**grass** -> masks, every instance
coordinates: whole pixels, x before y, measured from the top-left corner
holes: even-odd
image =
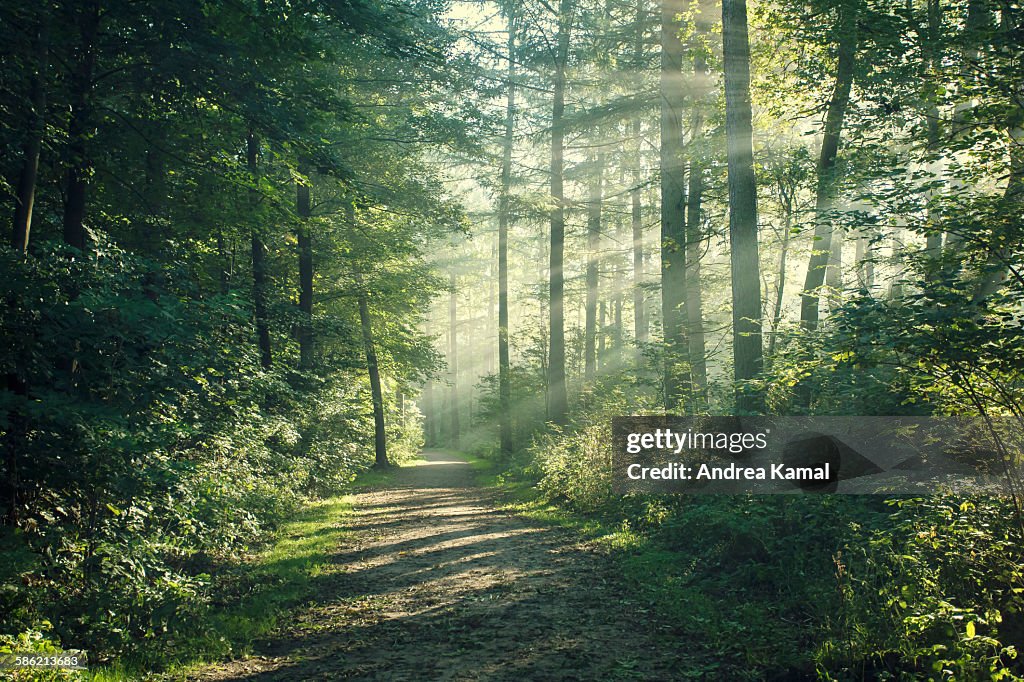
[[[351,496],[346,494],[310,503],[283,525],[264,549],[238,568],[238,574],[230,581],[232,590],[241,594],[226,600],[229,605],[208,611],[205,622],[195,624],[195,635],[179,640],[173,651],[161,660],[140,660],[124,659],[113,664],[91,669],[84,678],[93,682],[117,682],[151,679],[150,670],[165,669],[169,672],[159,679],[182,679],[191,671],[204,664],[250,653],[254,644],[274,632],[281,616],[296,606],[310,601],[315,595],[315,579],[332,562],[332,556],[348,536],[347,525],[352,512]],[[370,470],[359,475],[352,485],[353,490],[387,485],[395,470]],[[423,461],[412,460],[403,466],[415,466]]]

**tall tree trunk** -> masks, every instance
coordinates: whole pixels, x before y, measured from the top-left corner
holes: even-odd
[[[424,442],[426,447],[434,447],[439,441],[437,425],[438,421],[437,400],[436,396],[437,388],[434,380],[430,379],[424,383],[423,393]],[[434,330],[434,320],[433,307],[429,305],[424,320],[424,335],[429,338],[433,338]]]
[[[691,371],[691,379],[695,408],[702,409],[707,404],[707,374],[706,347],[703,322],[703,301],[701,283],[701,259],[704,242],[702,226],[701,209],[704,188],[702,170],[699,164],[691,167],[689,179],[686,256],[686,292],[685,309],[687,325],[688,352]]]
[[[300,168],[300,172],[307,176],[305,180],[296,185],[296,210],[299,220],[297,235],[299,254],[299,301],[300,323],[299,329],[300,367],[306,370],[313,365],[314,351],[314,334],[312,321],[313,309],[313,287],[314,269],[310,225],[311,211],[311,181],[308,177],[308,169]]]
[[[12,248],[18,251],[27,252],[30,235],[42,140],[45,133],[46,91],[46,77],[48,62],[48,32],[47,19],[43,18],[38,32],[33,41],[34,71],[30,78],[30,86],[29,99],[31,110],[28,124],[26,128],[26,139],[22,148],[22,166],[19,172],[15,198],[15,209],[12,234]]]
[[[424,423],[424,440],[426,448],[433,447],[437,441],[436,434],[436,418],[434,394],[434,381],[426,381],[423,391],[423,397],[424,405],[423,409]]]
[[[80,59],[71,77],[71,112],[68,133],[68,165],[66,185],[66,195],[63,220],[63,235],[65,243],[80,250],[86,249],[85,213],[87,186],[91,168],[87,147],[87,134],[91,113],[91,101],[96,55],[95,43],[99,25],[100,16],[99,3],[93,0],[82,7],[80,16],[76,16],[80,33]]]
[[[588,206],[586,284],[584,343],[584,377],[586,382],[592,382],[596,374],[596,361],[597,312],[599,280],[599,250],[602,213],[604,161],[604,153],[599,153],[596,161],[595,176],[592,181]]]
[[[553,205],[550,216],[549,290],[550,294],[549,313],[549,350],[547,383],[548,399],[548,419],[555,424],[565,424],[568,417],[568,404],[565,363],[564,304],[564,251],[565,229],[563,175],[564,169],[564,139],[563,120],[565,101],[566,76],[573,7],[573,0],[560,0],[559,7],[557,47],[555,55],[552,114],[551,170],[550,186]]]
[[[644,290],[645,268],[644,237],[643,233],[641,191],[639,186],[640,180],[640,172],[638,168],[634,175],[634,187],[630,190],[633,279],[632,285],[633,305],[634,338],[640,344],[646,343],[648,339],[648,321],[646,313],[647,303]]]
[[[642,132],[640,115],[636,114],[632,122],[632,133],[634,140],[636,157],[633,162],[633,185],[630,191],[633,270],[633,293],[634,337],[638,344],[646,343],[648,338],[648,319],[646,313],[647,304],[643,288],[645,275],[641,190],[642,168],[641,152],[642,148]],[[634,35],[634,68],[639,71],[643,68],[644,46],[645,0],[638,0],[636,23],[636,31]],[[638,360],[642,362],[642,354],[638,352]]]
[[[497,238],[491,243],[491,251],[488,266],[487,318],[485,328],[485,337],[484,346],[487,350],[485,354],[485,374],[490,375],[494,373],[496,361],[496,348],[487,342],[497,337],[496,305],[497,299],[495,283],[497,278],[496,268],[497,252]]]
[[[706,103],[709,78],[706,57],[702,47],[698,45],[694,47],[694,100],[691,118],[691,162],[687,201],[685,303],[688,349],[695,410],[703,410],[707,403],[707,374],[706,349],[703,322],[703,307],[701,277],[701,260],[704,244],[702,213],[704,153],[702,149],[704,120],[704,107]],[[698,15],[696,22],[698,40],[708,32],[708,22],[702,15]]]
[[[383,397],[380,375],[368,302],[368,295],[360,272],[355,272],[354,277],[357,290],[359,312],[362,335],[369,379],[370,383],[374,422],[375,468],[385,468],[390,466],[387,454],[387,446]]]
[[[268,317],[266,259],[266,248],[258,226],[251,233],[251,246],[253,277],[253,294],[256,330],[262,368],[272,367],[272,353]],[[250,130],[247,141],[247,162],[248,168],[254,179],[258,177],[259,142],[254,132]],[[253,201],[254,209],[258,202],[257,191],[253,190]]]
[[[825,272],[825,281],[830,313],[842,305],[842,293],[844,288],[843,275],[843,247],[845,239],[845,228],[841,225],[833,225],[831,231],[828,261]]]
[[[645,276],[644,253],[644,244],[640,190],[638,186],[634,186],[630,193],[631,197],[631,228],[633,251],[633,285],[632,290],[633,296],[634,336],[638,343],[645,343],[648,338],[648,323],[646,313],[647,303],[643,287]],[[639,173],[637,173],[635,182],[639,183]]]
[[[759,413],[763,407],[763,397],[743,384],[758,376],[762,368],[761,308],[756,185],[753,163],[751,102],[750,98],[749,51],[746,0],[724,0],[722,9],[724,74],[725,82],[730,242],[733,315],[734,377],[737,384],[736,405],[739,411]]]
[[[611,304],[612,326],[610,343],[616,360],[621,357],[623,341],[623,325],[624,289],[625,268],[624,263],[620,255],[614,263]],[[616,219],[615,236],[617,245],[623,245],[626,239],[623,219],[617,215]]]
[[[791,239],[792,219],[792,194],[781,190],[783,221],[783,232],[780,247],[779,263],[777,272],[778,276],[771,318],[771,331],[768,343],[767,356],[773,359],[777,342],[778,332],[781,321],[787,272],[787,259]]]
[[[663,369],[664,405],[667,412],[679,407],[684,388],[680,366],[685,360],[684,328],[682,307],[685,295],[685,173],[682,138],[682,112],[684,99],[682,73],[681,13],[686,9],[679,0],[663,0],[661,10],[660,126],[661,251],[662,314],[665,360]]]
[[[833,206],[836,161],[839,144],[854,77],[857,42],[857,0],[839,0],[837,30],[838,34],[836,79],[832,96],[828,105],[817,169],[814,242],[803,289],[801,305],[801,321],[804,327],[813,330],[818,326],[820,292],[833,249],[833,234],[832,219],[829,214]]]
[[[514,12],[515,4],[509,9],[507,53],[508,57],[506,112],[502,159],[501,190],[499,201],[498,274],[498,350],[499,372],[499,430],[500,448],[503,459],[508,460],[512,455],[514,448],[512,422],[511,377],[509,339],[508,237],[510,222],[510,198],[512,157],[515,121],[515,50],[516,20]]]
[[[450,401],[451,405],[450,418],[451,431],[450,440],[452,448],[458,448],[460,439],[459,390],[458,374],[459,370],[458,356],[457,311],[457,277],[453,270],[449,276],[449,335],[448,366],[450,377]]]

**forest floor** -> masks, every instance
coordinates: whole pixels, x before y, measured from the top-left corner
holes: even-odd
[[[610,560],[589,548],[573,530],[526,519],[500,510],[495,489],[478,485],[471,465],[449,453],[428,450],[419,465],[399,468],[382,485],[365,488],[353,495],[349,530],[330,563],[316,575],[316,599],[283,617],[274,636],[258,643],[251,657],[196,669],[187,679],[207,682],[233,680],[252,681],[362,679],[413,680],[537,680],[680,679],[685,649],[659,636],[657,627],[623,584]]]

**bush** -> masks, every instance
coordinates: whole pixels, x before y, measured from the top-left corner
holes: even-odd
[[[85,258],[58,247],[37,257],[23,258],[2,249],[0,294],[4,299],[0,360],[6,373],[20,377],[25,391],[0,391],[0,423],[6,448],[16,441],[21,513],[19,527],[0,536],[0,634],[39,631],[43,622],[53,623],[46,640],[90,651],[93,663],[124,654],[159,657],[173,646],[176,632],[195,630],[216,589],[215,570],[245,555],[309,496],[332,491],[372,463],[372,423],[364,370],[321,368],[314,379],[284,369],[261,370],[253,348],[248,310],[231,295],[198,297],[187,272],[134,260],[112,246],[100,246]],[[407,456],[419,445],[419,420],[414,411],[391,432],[396,455]],[[3,481],[14,474],[3,462]]]

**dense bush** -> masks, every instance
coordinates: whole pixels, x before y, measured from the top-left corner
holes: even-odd
[[[3,301],[1,360],[5,373],[21,381],[22,391],[0,391],[0,423],[7,449],[23,443],[4,465],[4,480],[18,479],[20,524],[0,535],[0,632],[8,638],[40,630],[48,622],[48,637],[66,647],[88,649],[94,659],[170,646],[175,630],[194,627],[211,594],[211,575],[217,567],[244,554],[306,497],[335,490],[372,462],[372,426],[365,373],[357,368],[326,371],[310,377],[286,370],[258,370],[247,311],[232,295],[198,295],[185,267],[163,267],[133,259],[111,245],[84,256],[57,248],[29,260],[0,250]],[[419,447],[419,418],[413,409],[402,421],[389,403],[393,456],[404,457]]]
[[[842,595],[841,636],[823,645],[820,654],[823,663],[850,676],[868,671],[879,679],[916,676],[962,679],[1020,679],[1019,649],[1024,633],[1024,554],[1019,543],[1020,528],[1010,504],[997,498],[978,497],[970,499],[939,496],[890,501],[895,508],[886,527],[858,537],[837,560],[837,581]]]

